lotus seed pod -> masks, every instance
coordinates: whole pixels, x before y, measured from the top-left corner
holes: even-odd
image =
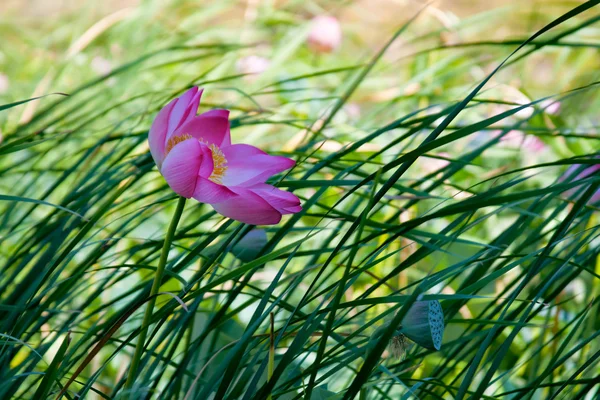
[[[231,250],[234,255],[243,262],[249,262],[255,259],[267,243],[267,235],[265,231],[261,229],[253,229],[234,245]]]
[[[432,301],[418,301],[414,303],[402,321],[402,325],[399,331],[407,337],[422,347],[433,350],[439,350],[441,347],[444,328],[444,317],[442,308],[438,300]]]

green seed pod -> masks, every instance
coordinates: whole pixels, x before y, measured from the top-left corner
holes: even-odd
[[[433,350],[440,350],[441,346],[444,329],[444,317],[442,308],[438,300],[432,301],[418,301],[413,304],[403,320],[399,332],[403,334],[410,339],[422,347]]]
[[[263,249],[267,242],[267,235],[265,231],[261,229],[254,229],[248,233],[232,247],[231,252],[239,259],[244,262],[249,262],[255,259],[261,250]]]

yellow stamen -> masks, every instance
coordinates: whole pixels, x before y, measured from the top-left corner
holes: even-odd
[[[228,168],[227,165],[227,161],[221,149],[215,144],[210,144],[201,137],[198,141],[208,146],[212,153],[213,167],[213,171],[208,179],[218,184],[222,184],[222,180]],[[174,137],[172,137],[168,140],[165,151],[165,156],[172,150],[175,145],[193,137],[189,134],[184,134]]]
[[[172,137],[168,140],[165,151],[165,156],[172,150],[175,145],[184,141],[192,138],[192,136],[188,134],[183,134],[183,135]]]
[[[212,153],[213,163],[213,171],[208,179],[218,184],[222,184],[222,180],[228,168],[227,165],[227,161],[222,151],[218,146],[214,144],[210,144],[209,147]]]

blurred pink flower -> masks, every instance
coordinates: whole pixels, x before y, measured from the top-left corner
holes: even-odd
[[[219,213],[227,217],[249,224],[257,225],[278,223],[282,215],[296,213],[301,210],[300,201],[295,195],[265,183],[268,178],[295,165],[295,161],[285,157],[269,155],[256,147],[244,144],[231,144],[229,119],[229,110],[215,109],[196,116],[202,91],[194,87],[178,98],[173,100],[158,113],[149,132],[149,144],[152,156],[161,173],[173,191],[186,198],[192,197],[201,202],[209,204]]]
[[[560,181],[566,181],[573,182],[585,179],[600,170],[600,163],[596,164],[590,165],[586,168],[581,164],[574,164],[570,166],[560,179]],[[586,185],[582,185],[572,188],[564,193],[569,197],[575,197],[583,193],[586,189]],[[600,201],[600,188],[592,196],[588,202],[589,203],[595,203]],[[582,171],[575,175],[577,170]]]
[[[310,48],[319,53],[327,53],[332,52],[340,46],[342,38],[342,34],[340,24],[336,18],[329,16],[318,16],[312,19],[308,40],[308,44]]]
[[[450,161],[444,159],[431,157],[427,157],[423,159],[422,167],[424,171],[428,174],[436,172],[444,168],[450,164]],[[446,152],[441,152],[436,155],[443,158],[451,158],[450,154]]]
[[[520,131],[516,130],[512,130],[506,134],[500,139],[501,143],[505,144],[510,147],[519,147],[525,150],[533,152],[540,152],[546,150],[546,144],[537,137],[533,135],[527,135]]]
[[[236,66],[238,71],[243,74],[252,75],[260,74],[267,70],[270,66],[270,62],[267,58],[255,55],[251,55],[242,58],[238,61]]]
[[[547,114],[556,115],[559,111],[561,107],[561,103],[558,101],[550,99],[546,100],[545,100],[540,103],[540,107],[544,109]]]

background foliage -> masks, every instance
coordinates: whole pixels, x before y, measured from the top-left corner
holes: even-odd
[[[64,398],[245,399],[438,398],[591,399],[599,395],[600,287],[598,208],[592,201],[600,186],[599,174],[562,176],[569,165],[598,166],[598,50],[600,40],[598,1],[442,2],[425,5],[406,1],[171,1],[97,3],[7,2],[0,18],[0,132],[0,399],[56,398],[68,383]],[[276,182],[301,197],[304,211],[266,229],[268,241],[256,259],[242,261],[228,251],[252,228],[216,215],[209,207],[189,200],[173,242],[166,276],[157,303],[140,374],[131,393],[122,390],[163,239],[177,201],[152,163],[146,142],[148,126],[161,106],[194,84],[206,88],[200,111],[221,106],[232,110],[232,134],[236,142],[251,143],[298,160],[295,168]],[[370,335],[386,322],[400,319],[417,298],[441,300],[447,328],[440,352],[411,346],[400,360],[385,349],[389,335],[368,348]],[[340,18],[344,34],[342,46],[333,54],[315,54],[305,45],[311,17],[325,12]],[[247,74],[248,55],[265,57],[270,66],[259,74]],[[269,345],[274,347],[274,369],[269,371]]]

